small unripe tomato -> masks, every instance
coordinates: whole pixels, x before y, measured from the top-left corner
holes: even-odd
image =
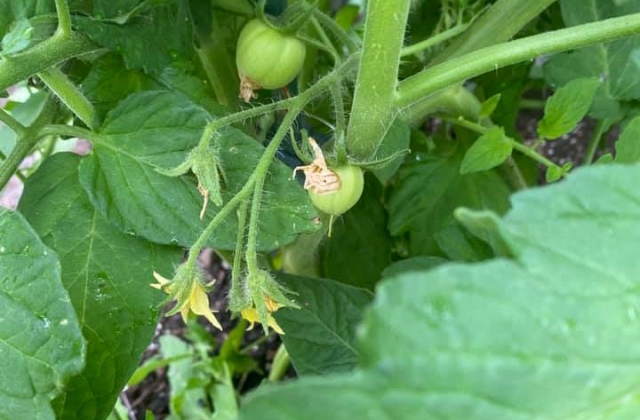
[[[242,30],[238,39],[236,57],[236,62],[239,74],[242,80],[252,83],[254,88],[276,89],[285,86],[293,80],[303,67],[306,50],[304,43],[294,36],[281,33],[259,20],[255,19],[247,23]]]
[[[364,175],[362,170],[356,166],[349,165],[336,168],[331,168],[339,177],[341,185],[338,190],[325,193],[320,193],[310,190],[308,191],[310,199],[317,209],[332,216],[338,216],[346,212],[356,204],[362,195],[364,184]]]

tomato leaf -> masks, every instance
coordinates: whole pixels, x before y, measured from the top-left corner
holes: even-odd
[[[617,140],[615,144],[616,151],[615,162],[618,163],[634,163],[640,161],[640,117],[636,117],[627,124]]]
[[[537,130],[538,135],[542,138],[550,140],[556,139],[565,134],[573,130],[578,123],[583,119],[589,109],[596,91],[600,85],[600,81],[596,78],[576,78],[560,88],[546,101],[543,119],[539,122]]]
[[[544,64],[544,74],[548,83],[553,86],[561,86],[576,78],[595,77],[602,81],[600,88],[596,92],[589,113],[593,118],[616,118],[621,113],[620,102],[629,100],[640,99],[640,81],[636,75],[638,70],[637,50],[640,45],[640,37],[636,36],[554,55]],[[612,17],[640,12],[640,3],[635,1],[589,0],[589,1],[561,0],[561,4],[563,18],[567,26],[574,26],[579,24],[603,20]]]
[[[491,169],[501,164],[511,155],[513,148],[510,138],[506,137],[503,128],[499,127],[492,127],[480,136],[465,153],[460,169],[461,174],[466,174]]]
[[[181,93],[165,91],[147,91],[131,95],[107,116],[100,131],[95,137],[93,153],[82,161],[80,168],[80,180],[94,205],[113,223],[129,235],[139,235],[157,243],[190,246],[218,210],[211,202],[204,220],[199,219],[202,199],[193,176],[169,177],[159,173],[157,169],[170,169],[184,162],[189,151],[197,145],[205,125],[212,116]],[[296,181],[291,179],[291,170],[278,160],[272,164],[261,209],[258,247],[262,250],[272,250],[293,241],[299,233],[316,231],[318,227],[313,222],[316,213],[309,201],[306,193]],[[263,151],[263,147],[240,131],[231,127],[221,131],[214,144],[218,148],[225,177],[223,196],[225,203],[242,187],[254,169]],[[209,245],[218,249],[234,250],[236,237],[236,218],[234,212],[219,228],[210,240]]]
[[[147,10],[141,15],[126,21],[126,23],[117,23],[109,20],[124,14],[131,9],[126,8],[119,11],[111,2],[99,2],[107,9],[103,11],[96,9],[93,17],[77,16],[74,21],[77,29],[98,44],[122,55],[127,69],[140,69],[148,73],[158,73],[166,67],[179,62],[186,66],[193,53],[192,40],[192,29],[186,4],[184,0],[180,0],[157,6]],[[122,0],[129,8],[133,5],[131,0]]]
[[[300,277],[288,275],[282,275],[278,278],[291,290],[297,294],[296,300],[302,309],[280,309],[275,314],[276,320],[286,333],[281,337],[286,347],[298,375],[317,375],[354,370],[358,357],[358,351],[355,346],[355,328],[361,322],[363,308],[372,301],[372,292],[324,279]]]
[[[409,239],[410,255],[433,255],[441,252],[433,235],[450,225],[457,223],[453,216],[454,209],[463,206],[475,209],[489,209],[502,214],[508,207],[509,188],[495,171],[485,171],[462,175],[460,173],[460,166],[462,159],[460,151],[456,151],[449,156],[441,156],[423,153],[416,154],[398,171],[398,181],[388,200],[389,218],[389,229],[392,235],[396,236],[406,232]]]
[[[245,399],[239,419],[324,419],[329,411],[334,419],[457,419],[482,420],[505,419],[633,419],[640,406],[640,328],[640,298],[637,294],[640,265],[635,246],[640,235],[640,196],[636,183],[640,176],[640,166],[602,165],[575,171],[565,182],[516,194],[513,198],[513,208],[502,220],[494,215],[500,234],[517,260],[498,259],[477,264],[447,264],[423,273],[413,271],[388,279],[380,285],[373,304],[366,313],[359,333],[360,372],[302,379],[277,386],[263,387]]]
[[[178,248],[158,246],[122,233],[99,214],[92,206],[78,181],[79,156],[61,152],[47,159],[35,174],[29,178],[19,207],[47,245],[53,248],[60,257],[63,284],[69,294],[87,341],[87,358],[85,370],[65,384],[65,393],[54,402],[59,420],[97,420],[105,418],[112,409],[116,399],[137,365],[142,353],[152,338],[164,294],[148,286],[153,282],[152,270],[164,272],[172,270],[172,263],[178,263],[183,252]]]
[[[32,420],[55,420],[50,400],[62,391],[62,384],[83,368],[85,348],[78,321],[69,300],[69,296],[62,286],[60,275],[60,264],[55,253],[45,246],[31,227],[19,213],[0,208],[0,303],[2,307],[2,319],[0,331],[0,352],[3,366],[0,370],[0,380],[4,385],[0,391],[0,418]]]
[[[115,108],[118,103],[129,95],[135,92],[155,88],[162,88],[159,84],[155,83],[151,78],[139,70],[126,68],[121,57],[114,54],[107,54],[94,61],[88,74],[83,81],[81,86],[85,95],[94,105],[94,106],[101,122],[110,110]]]

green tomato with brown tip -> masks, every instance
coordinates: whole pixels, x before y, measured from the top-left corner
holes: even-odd
[[[306,48],[303,42],[294,36],[279,32],[258,19],[254,19],[247,23],[242,30],[237,42],[236,61],[239,74],[242,79],[248,79],[256,86],[267,89],[276,89],[285,86],[293,80],[301,70],[303,66],[306,52]]]

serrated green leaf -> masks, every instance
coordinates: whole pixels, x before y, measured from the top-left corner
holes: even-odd
[[[74,22],[78,30],[98,44],[122,55],[127,68],[140,69],[148,73],[159,73],[166,67],[175,64],[189,65],[193,55],[192,38],[192,27],[185,0],[178,0],[165,5],[163,0],[159,5],[128,21],[124,24],[119,24],[112,22],[107,19],[121,16],[132,9],[128,8],[119,11],[107,1],[99,2],[107,7],[110,16],[106,16],[96,13],[93,18],[81,16],[76,17]],[[120,0],[130,7],[135,2],[131,0]]]
[[[167,67],[159,74],[154,76],[154,79],[168,90],[179,92],[188,98],[194,103],[202,107],[214,116],[221,116],[227,114],[229,111],[215,100],[215,95],[211,88],[210,84],[194,76],[188,74],[179,68]]]
[[[444,419],[456,420],[533,419],[625,420],[636,418],[640,385],[640,296],[637,292],[640,265],[635,246],[640,235],[640,194],[636,185],[640,175],[640,166],[607,165],[577,170],[566,182],[514,195],[513,208],[499,223],[500,234],[518,260],[499,259],[477,264],[448,264],[426,273],[412,272],[382,282],[372,306],[365,315],[360,336],[360,372],[321,378],[306,378],[275,387],[263,387],[246,398],[241,411],[240,420],[299,419],[312,420],[325,418],[328,411],[335,420],[360,418],[377,419],[401,418],[405,420]]]
[[[591,77],[598,78],[602,83],[596,93],[589,112],[590,116],[600,119],[618,117],[621,112],[620,101],[640,99],[640,79],[636,76],[640,68],[640,62],[637,57],[640,44],[640,37],[636,36],[554,55],[543,65],[546,81],[553,86],[561,86],[576,78]],[[598,21],[617,16],[640,12],[640,3],[636,1],[594,0],[585,1],[575,0],[562,0],[560,4],[564,21],[569,26]]]
[[[347,284],[364,288],[372,289],[380,278],[382,270],[390,264],[393,245],[392,239],[387,229],[387,215],[384,209],[380,206],[383,190],[377,179],[367,176],[365,190],[361,198],[353,208],[343,215],[335,220],[331,237],[324,240],[319,248],[321,272],[322,276]]]
[[[596,78],[579,78],[571,81],[557,90],[552,97],[548,99],[545,105],[544,116],[538,125],[537,132],[540,138],[551,140],[555,139],[573,130],[578,123],[583,119],[589,109],[596,91],[600,85],[600,81]]]
[[[0,44],[0,55],[11,55],[26,49],[29,45],[32,39],[34,29],[26,18],[23,18],[16,21],[10,31],[5,34]]]
[[[105,219],[93,208],[78,181],[79,156],[67,153],[61,153],[48,158],[26,184],[20,208],[42,238],[60,257],[63,285],[68,291],[88,344],[86,367],[81,374],[72,378],[65,386],[65,393],[54,402],[58,420],[100,420],[106,417],[113,407],[117,397],[137,365],[144,350],[152,338],[164,294],[148,286],[153,282],[152,270],[170,271],[173,263],[178,263],[183,252],[178,248],[157,246],[122,233]]]
[[[0,401],[0,419],[55,420],[50,400],[61,393],[64,382],[82,369],[84,363],[85,347],[76,315],[60,280],[60,264],[56,255],[43,244],[29,224],[19,213],[0,208],[0,304],[2,308],[0,327],[0,354],[2,358]]]
[[[460,151],[456,151],[450,156],[439,156],[427,154],[415,154],[398,172],[398,181],[388,198],[389,226],[390,233],[395,236],[406,232],[408,236],[411,256],[420,255],[437,255],[440,251],[434,238],[434,234],[442,230],[448,225],[457,223],[452,215],[455,208],[463,206],[475,209],[489,209],[502,214],[508,207],[509,188],[498,174],[492,171],[485,171],[463,175],[459,174],[462,157]]]
[[[371,292],[325,279],[281,275],[280,278],[289,289],[297,293],[296,300],[302,309],[283,308],[274,313],[278,324],[285,330],[285,335],[281,336],[298,375],[316,375],[354,370],[358,356],[358,351],[355,345],[355,330],[361,319],[364,307],[371,302],[373,296]]]
[[[93,139],[95,144],[92,154],[82,160],[80,171],[80,179],[92,202],[104,215],[124,232],[144,237],[156,243],[191,246],[218,209],[211,203],[203,220],[198,219],[203,200],[192,176],[169,177],[159,173],[158,169],[170,169],[182,163],[191,149],[196,146],[211,115],[180,93],[165,91],[147,91],[131,95],[108,114],[100,130]],[[301,186],[292,178],[290,169],[276,160],[271,166],[260,214],[260,232],[258,236],[258,247],[262,250],[273,250],[293,241],[299,233],[316,231],[318,227],[312,221],[317,214]],[[264,148],[239,130],[228,128],[221,131],[214,142],[219,151],[224,178],[223,198],[225,203],[242,187],[256,166]],[[235,250],[236,230],[236,217],[234,212],[218,229],[208,244],[217,249]]]
[[[635,163],[640,161],[640,117],[636,117],[627,124],[617,140],[615,144],[616,153],[615,158],[615,163]]]
[[[501,164],[511,155],[513,148],[511,139],[505,136],[504,129],[500,127],[492,127],[480,136],[466,152],[460,168],[460,174],[467,174],[491,169]]]
[[[94,105],[100,122],[102,121],[108,112],[112,109],[116,107],[117,103],[124,99],[131,94],[142,90],[157,89],[162,87],[159,84],[139,70],[133,69],[127,69],[124,65],[122,58],[114,54],[106,54],[92,63],[91,69],[82,83],[81,87],[85,95]]]

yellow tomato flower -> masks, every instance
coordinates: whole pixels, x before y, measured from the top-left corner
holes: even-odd
[[[222,326],[216,318],[210,308],[208,296],[202,283],[198,277],[192,276],[183,277],[183,272],[179,268],[175,278],[172,281],[167,279],[155,272],[153,274],[158,283],[150,285],[153,287],[166,292],[172,299],[176,300],[176,307],[166,315],[171,315],[179,311],[185,323],[187,322],[189,311],[197,315],[203,316],[215,327],[222,330]]]
[[[260,323],[259,318],[257,311],[255,307],[251,307],[245,309],[241,311],[241,316],[250,323],[248,330],[254,329],[255,323]],[[268,326],[274,329],[278,334],[283,335],[285,334],[282,329],[271,314],[268,314],[267,318],[268,322]]]
[[[279,334],[284,335],[284,332],[275,319],[271,314],[284,306],[274,301],[270,296],[265,296],[264,301],[266,307],[268,312],[267,317],[267,322],[268,326],[272,328]],[[255,323],[260,323],[259,315],[255,306],[251,306],[240,311],[242,317],[250,323],[248,330],[254,329]]]

